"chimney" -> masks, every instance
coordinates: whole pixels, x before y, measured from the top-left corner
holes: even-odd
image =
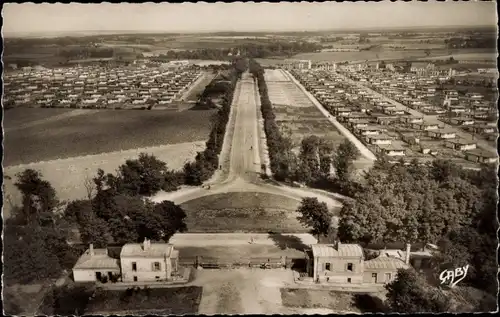
[[[408,265],[410,265],[410,258],[411,248],[411,244],[406,244],[406,252],[405,263]]]
[[[336,247],[337,251],[338,251],[341,245],[341,244],[340,240],[337,240],[336,245]]]
[[[93,244],[90,244],[89,247],[89,252],[90,256],[94,256],[94,251]]]
[[[149,249],[150,241],[146,238],[145,237],[143,244],[143,250],[145,250]]]

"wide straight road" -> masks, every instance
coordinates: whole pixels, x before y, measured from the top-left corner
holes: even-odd
[[[257,105],[255,86],[253,79],[249,73],[244,73],[240,82],[239,96],[237,96],[233,105],[234,117],[234,131],[231,143],[231,147],[229,175],[228,180],[231,181],[237,178],[249,181],[254,181],[259,177],[260,165],[259,140],[258,130]]]

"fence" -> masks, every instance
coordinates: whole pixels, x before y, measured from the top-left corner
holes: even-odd
[[[205,269],[220,269],[243,268],[293,268],[293,269],[305,267],[306,260],[304,258],[276,257],[254,257],[250,258],[228,259],[197,256],[199,257],[183,257],[179,259],[179,265],[186,267],[201,267]]]

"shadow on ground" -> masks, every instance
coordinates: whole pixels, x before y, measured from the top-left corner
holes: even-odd
[[[270,232],[269,234],[269,238],[273,240],[276,246],[280,248],[281,250],[285,250],[289,248],[291,249],[295,249],[300,251],[304,251],[308,246],[303,243],[301,239],[295,236],[283,235],[279,233],[274,233]]]
[[[383,301],[379,298],[369,294],[354,294],[353,297],[353,306],[359,309],[363,313],[384,313],[388,312],[387,307]]]

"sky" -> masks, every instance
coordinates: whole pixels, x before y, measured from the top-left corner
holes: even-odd
[[[177,32],[240,31],[304,31],[367,28],[378,28],[460,26],[470,26],[497,25],[496,2],[438,2],[434,1],[424,2],[394,2],[384,1],[368,3],[364,2],[282,3],[178,3],[112,4],[108,3],[96,4],[4,4],[2,12],[4,21],[3,30],[4,34],[94,31],[144,31]]]

